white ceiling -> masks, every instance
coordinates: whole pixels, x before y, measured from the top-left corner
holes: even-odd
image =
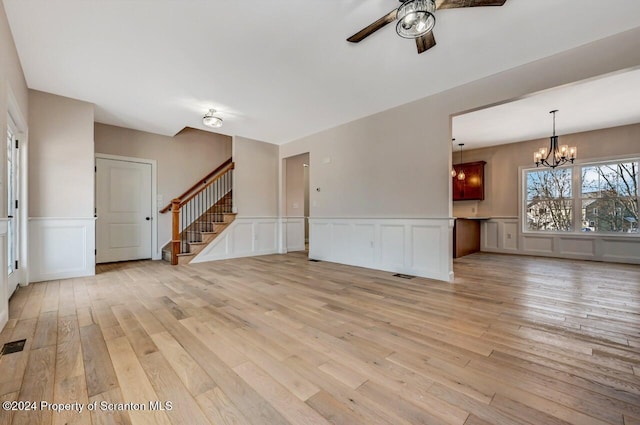
[[[459,143],[465,143],[465,149],[471,149],[548,137],[552,135],[553,119],[549,112],[556,109],[556,134],[561,135],[631,124],[640,122],[640,69],[628,71],[552,89],[511,102],[453,117],[453,126],[454,148]]]
[[[200,119],[209,108],[218,109],[226,124],[216,132],[247,137],[280,144],[474,80],[614,34],[640,26],[640,0],[617,0],[605,8],[601,0],[510,0],[502,7],[437,10],[435,33],[438,46],[419,56],[412,40],[398,38],[392,24],[358,44],[347,43],[346,38],[399,5],[397,0],[46,0],[3,0],[29,88],[96,103],[96,121],[171,136],[186,126],[205,129]]]

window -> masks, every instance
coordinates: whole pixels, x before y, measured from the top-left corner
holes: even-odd
[[[526,230],[537,231],[572,231],[573,206],[571,201],[572,191],[572,168],[560,168],[555,170],[547,169],[526,171],[526,206],[528,213],[526,219]]]
[[[613,233],[638,233],[639,179],[639,161],[635,160],[612,161],[551,169],[531,169],[523,171],[524,187],[526,195],[524,209],[526,213],[525,231],[588,232]]]
[[[638,232],[638,162],[618,162],[581,167],[581,206],[583,223],[589,223],[588,227],[583,226],[583,231],[610,232]]]

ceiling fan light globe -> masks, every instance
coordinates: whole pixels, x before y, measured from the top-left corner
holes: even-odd
[[[215,117],[205,117],[203,120],[203,124],[206,126],[213,128],[218,128],[222,126],[222,119]]]
[[[212,109],[203,117],[203,124],[208,127],[213,128],[218,128],[222,126],[223,122],[222,118],[215,116],[214,115],[216,111]]]
[[[435,25],[435,17],[433,13],[435,10],[435,0],[408,0],[399,7],[397,13],[398,22],[396,26],[396,31],[402,38],[418,38],[432,30]]]

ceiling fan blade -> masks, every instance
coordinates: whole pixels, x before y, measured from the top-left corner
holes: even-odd
[[[435,38],[432,30],[430,32],[422,36],[415,39],[418,52],[420,54],[435,46],[436,44]]]
[[[397,9],[394,9],[386,15],[376,21],[355,34],[348,38],[347,41],[355,43],[362,41],[362,40],[396,19],[397,13]]]
[[[463,8],[470,7],[497,6],[502,6],[508,0],[437,0],[437,4],[436,8],[439,9]]]

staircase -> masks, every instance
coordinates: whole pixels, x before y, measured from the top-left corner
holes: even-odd
[[[214,240],[228,227],[230,223],[234,221],[236,214],[230,212],[230,207],[233,193],[229,192],[208,210],[200,216],[184,230],[181,233],[181,253],[177,254],[178,260],[178,264],[187,264],[210,243]],[[168,243],[162,250],[162,259],[171,262],[171,250],[172,244]]]
[[[223,232],[235,218],[236,214],[232,212],[232,180],[234,164],[230,159],[224,163],[160,211],[164,213],[171,211],[172,217],[172,241],[162,248],[162,259],[171,262],[172,265],[187,264],[200,252]]]

